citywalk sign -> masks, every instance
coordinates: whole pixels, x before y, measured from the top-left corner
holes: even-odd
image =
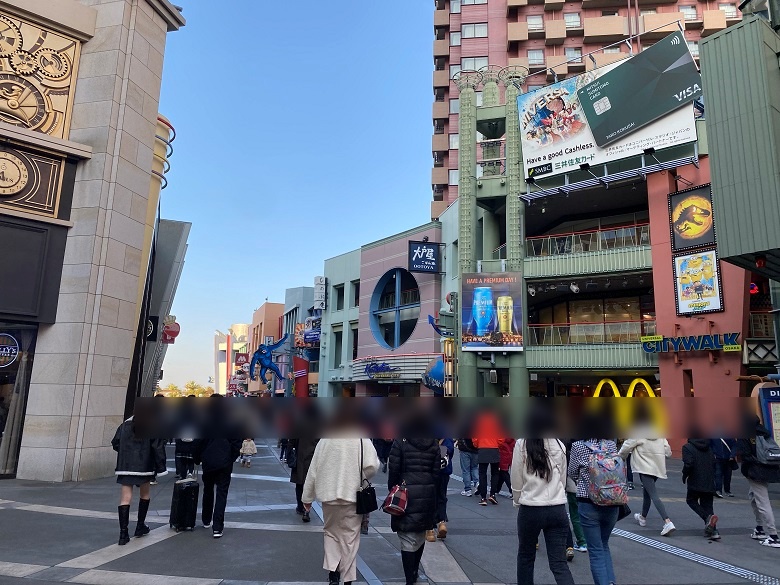
[[[742,352],[742,345],[739,339],[740,333],[725,333],[723,334],[715,334],[679,337],[649,336],[641,337],[642,348],[647,353],[706,351]]]

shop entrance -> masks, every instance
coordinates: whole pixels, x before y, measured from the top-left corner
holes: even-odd
[[[0,321],[0,478],[14,477],[16,473],[25,411],[38,327],[33,325],[9,323]]]

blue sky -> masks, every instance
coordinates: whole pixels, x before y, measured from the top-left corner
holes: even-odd
[[[357,0],[275,2],[268,0],[182,0],[187,26],[168,35],[160,110],[178,130],[168,187],[162,194],[162,217],[193,223],[185,265],[173,309],[183,330],[165,358],[163,385],[194,380],[204,384],[213,373],[213,332],[237,322],[251,322],[252,312],[266,300],[283,302],[285,288],[312,285],[313,277],[323,272],[323,260],[430,220],[430,206],[433,4],[422,0],[401,0],[391,3]]]

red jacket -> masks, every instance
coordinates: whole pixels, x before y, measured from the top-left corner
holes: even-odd
[[[516,441],[514,438],[505,438],[499,445],[499,470],[504,471],[508,471],[512,463],[513,452]]]
[[[502,432],[499,420],[491,413],[484,413],[477,418],[473,429],[474,437],[472,440],[474,446],[480,449],[498,449],[502,439]]]

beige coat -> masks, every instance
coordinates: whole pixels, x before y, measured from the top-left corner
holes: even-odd
[[[361,484],[360,464],[361,448],[361,438],[331,438],[320,440],[317,445],[307,474],[301,499],[304,504],[309,504],[316,500],[322,503],[339,503],[356,502],[356,493]],[[379,467],[379,462],[376,451],[370,439],[362,439],[363,459],[363,477],[370,480],[376,473]]]
[[[643,438],[639,439],[626,439],[620,449],[619,454],[622,458],[627,459],[631,454],[631,467],[633,472],[653,476],[662,479],[667,479],[666,466],[666,458],[671,457],[671,449],[668,441],[664,438]]]
[[[550,480],[546,481],[535,474],[529,472],[526,464],[527,456],[525,439],[518,439],[515,444],[510,472],[513,496],[513,503],[517,508],[521,505],[530,506],[553,506],[567,503],[565,487],[567,472],[566,452],[564,445],[557,439],[545,439],[545,446],[550,461],[551,473]]]

